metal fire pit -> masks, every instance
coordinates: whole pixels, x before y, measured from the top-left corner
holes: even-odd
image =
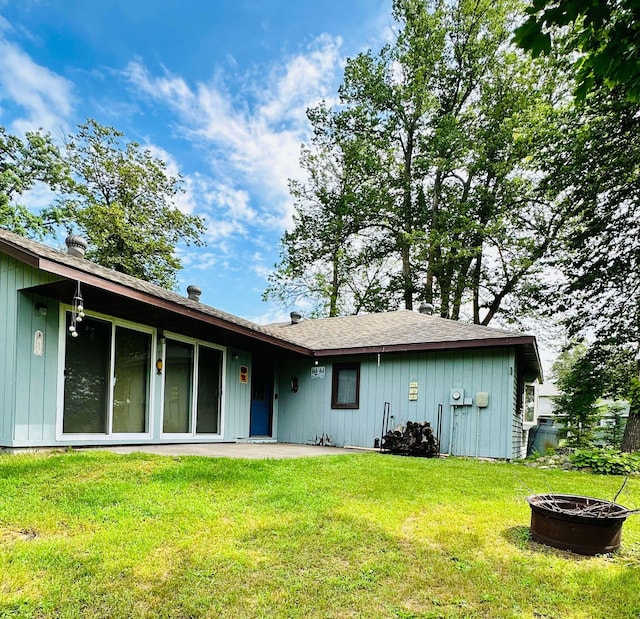
[[[622,526],[630,512],[627,508],[612,502],[595,498],[581,496],[558,494],[530,495],[527,500],[531,508],[531,539],[546,545],[584,555],[592,555],[608,553],[620,549]]]

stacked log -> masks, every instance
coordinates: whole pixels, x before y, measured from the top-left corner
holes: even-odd
[[[436,457],[439,453],[439,446],[432,429],[429,423],[425,421],[417,422],[407,421],[406,426],[400,425],[385,434],[382,438],[382,450],[394,454],[421,457]]]

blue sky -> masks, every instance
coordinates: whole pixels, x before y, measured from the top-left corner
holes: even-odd
[[[186,192],[180,197],[179,208],[206,218],[206,247],[180,249],[185,268],[179,275],[181,293],[190,282],[202,286],[204,303],[261,323],[282,319],[288,310],[261,301],[268,273],[278,259],[279,239],[291,220],[292,203],[287,190],[287,179],[301,177],[298,162],[300,147],[309,134],[304,110],[322,100],[334,101],[345,59],[369,48],[378,49],[388,38],[392,24],[390,0],[211,0],[207,1],[147,0],[0,0],[0,124],[18,136],[31,129],[43,128],[59,140],[88,118],[117,128],[167,162],[171,172],[184,175]],[[24,199],[34,209],[52,198],[39,188]]]

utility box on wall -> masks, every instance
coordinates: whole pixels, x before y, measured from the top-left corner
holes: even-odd
[[[464,388],[452,388],[450,391],[450,406],[464,406]]]
[[[478,408],[485,408],[488,406],[489,400],[489,393],[487,392],[477,392],[476,397],[476,404]]]

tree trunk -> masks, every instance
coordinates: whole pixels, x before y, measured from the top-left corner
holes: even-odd
[[[636,414],[629,414],[622,441],[621,451],[628,452],[640,451],[640,415]]]
[[[425,301],[430,304],[434,305],[434,280],[436,276],[436,264],[437,248],[431,242],[428,249],[428,259],[425,289]],[[430,225],[429,233],[433,233],[438,224],[439,207],[442,184],[442,174],[440,169],[437,169],[435,174],[433,195],[432,199]]]

